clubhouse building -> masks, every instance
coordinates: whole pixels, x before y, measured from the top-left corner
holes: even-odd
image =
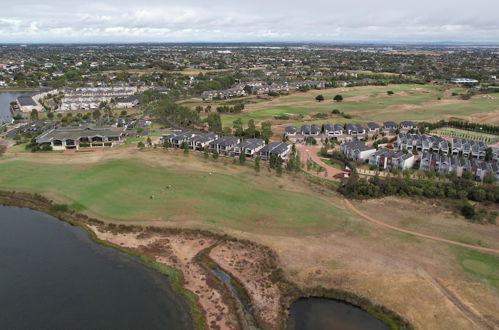
[[[111,147],[124,141],[126,134],[124,127],[87,127],[83,128],[60,128],[48,130],[36,138],[36,142],[41,145],[49,144],[55,150],[77,150],[81,148]]]

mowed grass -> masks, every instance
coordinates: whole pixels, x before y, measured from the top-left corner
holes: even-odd
[[[499,289],[499,256],[491,254],[482,253],[477,251],[472,250],[463,248],[456,248],[459,262],[462,268],[469,273],[473,274],[474,276],[479,278],[489,284]]]
[[[151,166],[139,160],[112,160],[92,165],[59,165],[38,163],[22,160],[0,160],[0,189],[28,191],[59,197],[78,211],[88,210],[95,215],[118,221],[134,222],[147,221],[172,221],[179,224],[196,222],[214,227],[227,226],[234,229],[246,231],[285,234],[312,234],[339,229],[344,227],[349,215],[342,209],[338,208],[319,195],[292,192],[282,189],[271,180],[266,184],[255,184],[251,179],[223,173],[215,173],[162,166]]]

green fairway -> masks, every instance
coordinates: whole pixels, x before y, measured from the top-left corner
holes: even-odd
[[[317,120],[317,124],[333,121],[341,123],[356,122],[369,120],[381,122],[389,120],[398,121],[408,120],[419,121],[431,121],[437,118],[443,118],[451,116],[467,116],[475,114],[491,112],[499,110],[499,100],[492,98],[483,98],[478,96],[466,101],[462,100],[457,96],[452,96],[451,92],[457,88],[448,89],[445,93],[445,88],[441,86],[434,86],[405,84],[401,85],[377,86],[339,89],[313,90],[305,93],[297,92],[270,100],[246,104],[244,112],[237,114],[222,114],[222,126],[232,126],[234,119],[241,118],[245,123],[252,118],[256,122],[275,119],[274,117],[283,115],[296,116],[300,115],[305,116],[317,113],[330,113],[334,108],[353,116],[352,120],[337,116],[330,119]],[[333,97],[337,94],[341,94],[344,98],[343,102],[334,102]],[[314,97],[320,93],[326,99],[322,102],[317,102]],[[295,120],[289,120],[289,124],[301,124],[305,121]],[[388,95],[386,91],[393,91],[394,95]]]
[[[216,227],[221,225],[241,230],[285,234],[312,234],[342,228],[348,220],[348,214],[319,196],[290,192],[282,189],[271,179],[268,184],[256,184],[246,177],[226,174],[221,171],[214,173],[168,167],[150,166],[140,160],[115,160],[96,165],[46,165],[29,161],[17,160],[0,160],[0,189],[21,190],[63,197],[77,211],[90,210],[96,215],[120,221],[173,221],[180,224],[187,221],[196,221]]]

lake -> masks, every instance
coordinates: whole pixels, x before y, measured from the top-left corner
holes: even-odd
[[[288,330],[389,330],[389,327],[384,323],[368,313],[352,305],[331,299],[313,298],[308,298],[304,299],[300,299],[293,303],[290,309],[290,313],[288,325]]]
[[[6,122],[10,122],[12,118],[11,116],[10,109],[10,104],[11,102],[16,100],[19,95],[21,95],[21,93],[1,92],[0,93],[0,125]]]
[[[146,266],[137,258],[121,252],[113,248],[100,245],[94,242],[82,228],[72,226],[40,212],[20,208],[0,206],[0,329],[192,329],[188,306],[181,296],[174,292],[167,277]]]

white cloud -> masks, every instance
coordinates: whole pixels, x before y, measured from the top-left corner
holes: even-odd
[[[14,3],[0,0],[0,7],[9,9],[0,11],[0,42],[57,42],[80,41],[85,42],[118,41],[143,42],[152,41],[162,42],[177,41],[325,41],[344,40],[432,41],[445,40],[499,41],[499,3],[495,0],[477,0],[470,2],[451,0],[423,0],[415,1],[391,0],[352,0],[348,1],[330,0],[317,0],[313,2],[290,0],[256,0],[243,2],[230,0],[184,0],[180,1],[164,0],[109,0],[99,1],[19,0]]]

